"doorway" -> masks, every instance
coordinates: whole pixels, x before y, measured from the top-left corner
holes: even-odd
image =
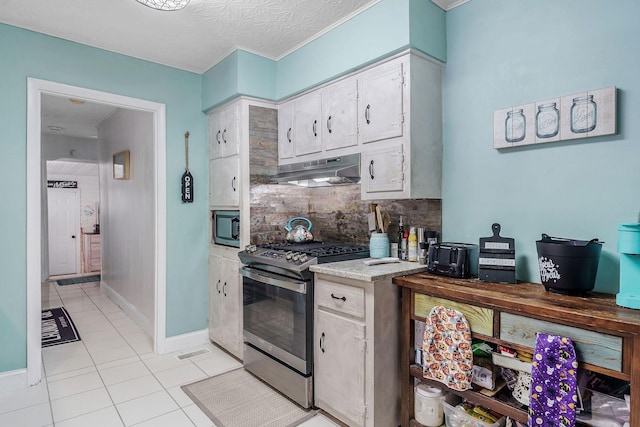
[[[79,273],[79,237],[77,232],[78,228],[79,198],[78,189],[48,188],[47,192],[48,210],[48,232],[49,276],[56,276],[74,274]]]
[[[40,311],[41,291],[41,282],[47,278],[42,275],[46,270],[42,263],[43,259],[42,235],[43,231],[43,221],[41,215],[43,204],[42,196],[44,173],[41,160],[41,96],[47,94],[84,100],[90,102],[112,105],[117,108],[142,111],[151,113],[153,117],[153,163],[155,167],[153,187],[155,205],[154,210],[155,237],[154,242],[154,297],[153,344],[155,353],[164,353],[166,337],[166,273],[163,267],[166,263],[166,141],[165,133],[166,113],[165,105],[153,102],[36,79],[29,78],[27,88],[27,277],[27,384],[34,385],[41,381],[41,315]]]

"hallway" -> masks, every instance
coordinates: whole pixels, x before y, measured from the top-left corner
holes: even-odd
[[[80,334],[81,341],[49,347],[42,350],[43,368],[43,379],[40,385],[21,391],[0,394],[0,426],[40,427],[50,426],[65,427],[102,426],[106,427],[139,426],[167,427],[195,426],[210,427],[215,426],[182,391],[179,386],[240,367],[241,363],[211,344],[169,355],[155,355],[152,350],[152,341],[117,305],[101,292],[98,282],[59,286],[54,282],[46,282],[42,287],[42,309],[65,306]],[[333,423],[323,416],[317,416],[301,425],[307,427],[335,427]],[[181,360],[175,356],[203,349],[207,353]]]

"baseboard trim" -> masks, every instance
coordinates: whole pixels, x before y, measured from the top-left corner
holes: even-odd
[[[103,280],[100,282],[100,289],[104,292],[134,321],[137,325],[141,327],[144,332],[152,338],[154,335],[153,323],[136,308],[117,292],[113,289]]]
[[[17,370],[9,371],[0,373],[0,393],[2,393],[20,390],[28,387],[27,369],[21,369]]]
[[[170,353],[187,349],[210,343],[208,328],[193,332],[166,338],[164,348],[162,352],[163,354]]]

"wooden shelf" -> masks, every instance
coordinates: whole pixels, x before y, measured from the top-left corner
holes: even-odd
[[[457,395],[477,405],[491,408],[502,415],[511,417],[513,419],[522,422],[527,423],[527,414],[526,410],[516,408],[506,403],[491,397],[486,396],[473,390],[459,391],[448,388],[439,382],[422,378],[422,368],[418,365],[411,365],[410,370],[411,376],[418,379],[422,382],[432,386],[444,389],[445,392],[449,392]]]
[[[414,387],[416,380],[445,389],[475,404],[487,407],[513,419],[526,424],[528,415],[527,407],[516,407],[497,397],[490,397],[472,390],[462,392],[449,389],[440,382],[422,379],[422,367],[413,363],[413,350],[415,343],[415,321],[424,321],[436,301],[439,305],[453,307],[462,312],[470,323],[473,337],[522,350],[532,351],[537,331],[566,336],[572,339],[579,359],[579,369],[585,369],[630,383],[631,408],[630,425],[640,425],[640,311],[616,306],[615,295],[590,293],[586,296],[570,296],[547,292],[542,285],[530,283],[520,283],[513,285],[482,282],[475,279],[456,279],[423,273],[393,278],[393,283],[402,288],[402,330],[401,357],[402,379],[401,418],[403,427],[421,427],[414,419]]]

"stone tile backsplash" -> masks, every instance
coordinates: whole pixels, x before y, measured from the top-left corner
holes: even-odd
[[[399,215],[403,216],[405,227],[412,226],[421,227],[441,233],[441,200],[435,199],[361,201],[360,185],[355,184],[326,187],[308,188],[284,185],[252,184],[250,194],[251,230],[251,243],[259,243],[271,241],[283,241],[286,236],[285,226],[290,219],[296,217],[306,217],[313,223],[312,231],[315,240],[368,244],[369,238],[367,215],[370,203],[377,203],[382,211],[390,213],[391,223],[388,232],[391,242],[397,241],[397,235]]]

